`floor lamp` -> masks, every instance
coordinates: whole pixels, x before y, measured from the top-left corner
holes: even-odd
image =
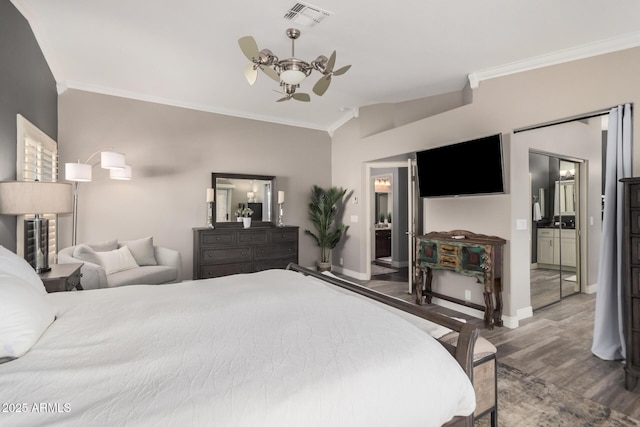
[[[110,179],[123,180],[131,180],[132,174],[132,170],[131,166],[126,164],[125,155],[121,153],[110,151],[112,147],[101,149],[95,152],[82,164],[79,159],[76,163],[65,163],[65,179],[74,183],[73,187],[72,226],[72,246],[77,245],[77,212],[79,189],[79,182],[90,182],[92,179],[92,168],[99,163],[90,164],[90,162],[96,155],[101,154],[101,159],[100,164],[102,168],[109,169]]]
[[[71,186],[65,183],[34,181],[2,181],[0,185],[0,214],[13,215],[28,215],[35,214],[35,218],[25,219],[24,236],[24,257],[34,268],[39,273],[49,271],[49,223],[48,219],[40,217],[40,214],[60,214],[72,212],[71,193]]]

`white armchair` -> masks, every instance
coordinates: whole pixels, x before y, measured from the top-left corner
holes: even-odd
[[[82,244],[62,249],[58,254],[58,263],[84,263],[81,269],[82,278],[81,283],[84,289],[94,289],[137,284],[160,284],[180,282],[182,275],[182,258],[179,251],[154,245],[151,237],[141,239],[128,241],[118,243],[117,240],[96,243]]]

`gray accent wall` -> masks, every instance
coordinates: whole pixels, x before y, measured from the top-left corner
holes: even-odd
[[[10,1],[0,1],[0,180],[16,180],[16,146],[17,140],[16,117],[18,113],[34,124],[53,139],[57,141],[57,100],[56,83],[28,23]],[[16,217],[0,215],[0,245],[14,251],[16,250]]]

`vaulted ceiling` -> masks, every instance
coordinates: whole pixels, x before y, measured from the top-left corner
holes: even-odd
[[[11,0],[29,22],[61,91],[72,88],[133,98],[242,117],[331,131],[355,114],[363,106],[404,101],[459,90],[469,83],[476,85],[488,78],[640,45],[640,2],[636,0],[448,0],[403,0],[374,2],[363,0],[315,0],[293,20],[284,18],[297,0],[256,0],[234,1],[206,0],[56,0]],[[282,60],[291,56],[291,42],[284,32],[293,26],[302,32],[295,44],[295,57],[311,63],[319,55],[329,56],[337,50],[335,69],[351,63],[351,69],[342,76],[334,76],[326,93],[321,98],[311,91],[321,74],[315,71],[302,82],[297,92],[310,94],[311,102],[288,101],[275,102],[283,96],[279,84],[261,71],[253,87],[247,83],[243,71],[248,62],[237,44],[240,37],[253,35],[259,49],[268,48]]]

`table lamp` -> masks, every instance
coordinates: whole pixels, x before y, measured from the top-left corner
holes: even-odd
[[[25,219],[24,236],[24,257],[34,268],[38,273],[50,270],[48,258],[49,220],[40,216],[40,214],[59,214],[72,212],[71,193],[71,185],[66,183],[34,181],[0,181],[0,214],[11,215],[28,215],[35,214],[35,218]]]

